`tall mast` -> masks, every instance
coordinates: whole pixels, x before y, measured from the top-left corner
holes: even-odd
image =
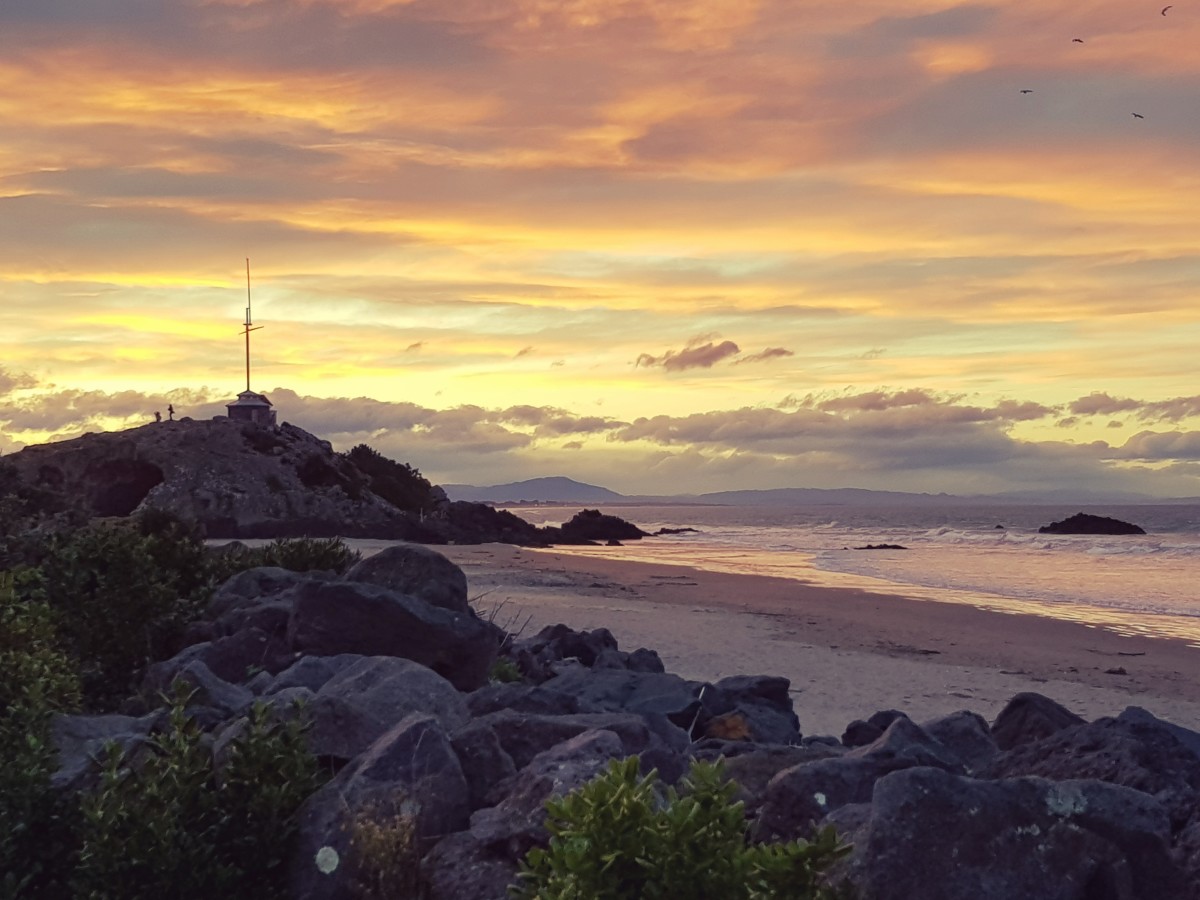
[[[252,326],[250,286],[250,260],[246,257],[246,270],[247,302],[244,331],[245,339],[246,391],[250,392],[250,332],[261,328],[263,326]]]

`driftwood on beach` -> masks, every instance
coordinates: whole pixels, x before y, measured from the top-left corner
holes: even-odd
[[[400,543],[358,564],[343,577],[258,568],[235,576],[213,595],[206,622],[192,628],[187,648],[150,668],[148,689],[181,679],[197,689],[194,713],[221,748],[256,699],[284,712],[297,697],[308,701],[310,749],[339,773],[304,806],[299,845],[289,867],[290,896],[314,899],[348,896],[354,876],[347,826],[357,816],[411,814],[422,845],[420,875],[431,898],[504,898],[524,852],[546,842],[543,802],[594,777],[611,758],[634,755],[672,782],[693,758],[722,758],[740,790],[757,840],[803,837],[829,823],[855,848],[837,871],[868,900],[928,897],[1186,900],[1200,893],[1200,735],[1133,707],[1089,722],[1040,693],[1019,693],[991,722],[968,710],[917,722],[898,709],[847,722],[841,735],[806,735],[793,708],[788,678],[752,673],[703,682],[669,674],[653,649],[622,650],[609,630],[551,626],[529,636],[509,634],[470,606],[464,573],[430,548]],[[155,727],[155,711],[131,706],[120,716],[63,716],[56,722],[60,786],[81,789],[97,777],[88,761],[105,739],[132,747]],[[518,680],[497,683],[489,676],[502,669]]]

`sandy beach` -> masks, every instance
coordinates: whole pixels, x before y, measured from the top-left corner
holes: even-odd
[[[609,628],[624,651],[645,647],[658,651],[668,671],[690,679],[709,681],[740,673],[787,676],[803,734],[841,734],[848,722],[884,709],[900,709],[918,722],[966,708],[992,720],[1015,693],[1032,690],[1050,697],[1087,719],[1117,714],[1129,706],[1140,706],[1169,721],[1200,731],[1200,650],[1180,641],[1124,636],[1082,624],[837,587],[789,579],[716,573],[689,568],[623,560],[617,546],[605,557],[489,544],[437,548],[465,571],[476,609],[528,637],[545,625],[562,622],[576,629]]]

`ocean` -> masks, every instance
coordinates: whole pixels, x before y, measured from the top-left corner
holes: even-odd
[[[603,506],[601,511],[627,520],[650,532],[663,528],[693,528],[697,531],[626,542],[622,547],[560,547],[555,552],[610,556],[618,553],[625,559],[685,565],[707,570],[786,577],[827,586],[859,588],[929,601],[963,603],[995,611],[1070,620],[1130,635],[1179,638],[1200,647],[1200,505],[1076,506],[1044,505],[956,506],[847,505],[786,508],[759,506]],[[1038,528],[1078,512],[1108,516],[1139,525],[1149,533],[1143,536],[1067,536],[1038,534]],[[509,507],[513,513],[537,525],[559,525],[582,508],[573,506]],[[903,550],[858,550],[868,544],[898,544]]]

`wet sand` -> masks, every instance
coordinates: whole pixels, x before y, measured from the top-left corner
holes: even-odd
[[[971,607],[778,578],[709,572],[685,567],[622,560],[619,546],[603,557],[489,544],[436,548],[465,570],[475,608],[509,630],[529,637],[543,626],[562,622],[575,629],[609,628],[624,651],[645,647],[658,651],[668,671],[690,679],[709,681],[737,673],[787,676],[803,734],[841,734],[848,722],[884,709],[900,709],[918,722],[965,708],[992,720],[1014,694],[1028,690],[1046,695],[1087,719],[1117,714],[1129,706],[1140,706],[1169,721],[1200,731],[1200,650],[1175,640],[1121,636],[1103,629],[1029,615],[1010,615]]]

